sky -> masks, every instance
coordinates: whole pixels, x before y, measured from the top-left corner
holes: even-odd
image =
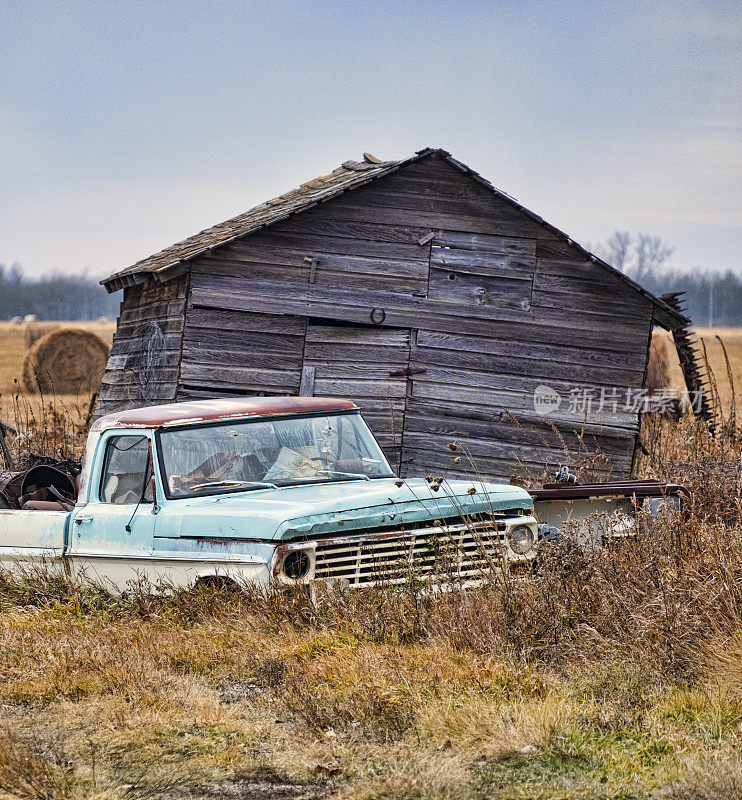
[[[742,63],[742,4],[735,2],[578,2],[507,0],[280,2],[158,2],[32,2],[0,0],[0,263],[19,263],[31,276],[55,270],[105,276],[183,238],[250,208],[367,151],[383,159],[405,158],[423,147],[442,147],[581,244],[596,246],[617,229],[659,235],[676,249],[669,266],[685,270],[700,268],[742,271]]]

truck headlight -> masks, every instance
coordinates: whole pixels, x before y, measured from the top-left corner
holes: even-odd
[[[524,555],[532,549],[535,541],[535,537],[531,528],[525,525],[518,525],[511,528],[508,534],[510,547],[517,555]]]
[[[286,577],[295,580],[299,580],[305,577],[309,574],[311,567],[311,560],[309,555],[306,550],[292,550],[284,558],[281,565],[281,570]]]
[[[272,568],[273,576],[277,583],[286,586],[306,583],[314,578],[315,556],[313,547],[297,544],[288,543],[278,545],[274,554]]]

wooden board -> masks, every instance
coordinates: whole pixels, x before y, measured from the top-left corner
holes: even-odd
[[[313,316],[365,324],[371,322],[371,311],[375,308],[384,311],[384,325],[405,329],[417,327],[421,319],[425,319],[427,329],[456,333],[469,332],[478,335],[507,338],[513,331],[513,323],[518,323],[518,336],[521,341],[552,341],[568,344],[577,340],[588,346],[605,344],[607,334],[616,337],[610,344],[618,350],[632,349],[646,341],[645,332],[637,329],[627,314],[594,312],[583,312],[581,330],[574,330],[576,319],[573,309],[553,309],[547,314],[524,314],[521,310],[481,306],[474,315],[470,304],[437,300],[398,294],[394,292],[347,288],[340,289],[311,284],[285,285],[268,282],[193,274],[192,279],[192,304],[198,307],[271,313],[278,307],[285,313],[298,316]]]
[[[176,397],[188,279],[183,277],[164,286],[152,280],[126,289],[106,371],[103,378],[95,417],[129,408],[172,401]]]
[[[255,314],[214,309],[207,311],[190,309],[183,337],[183,355],[178,393],[179,398],[207,395],[220,396],[230,392],[240,395],[298,394],[301,380],[306,319],[282,315]]]

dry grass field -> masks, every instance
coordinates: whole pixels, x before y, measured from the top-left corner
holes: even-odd
[[[0,577],[0,791],[25,800],[126,800],[132,798],[306,798],[418,800],[587,800],[737,800],[742,797],[742,504],[734,459],[739,458],[739,438],[711,441],[701,425],[687,418],[679,423],[655,420],[645,433],[646,442],[662,438],[665,457],[645,461],[642,474],[679,476],[694,493],[686,517],[666,512],[651,525],[642,523],[637,540],[579,557],[568,547],[544,551],[538,573],[521,579],[493,580],[476,589],[436,592],[414,579],[406,586],[331,593],[312,606],[303,595],[240,593],[207,589],[161,595],[140,584],[121,597],[41,571],[20,578]],[[717,459],[725,447],[732,469],[722,470]]]
[[[704,348],[710,369],[715,381],[721,403],[727,409],[731,407],[733,397],[732,386],[736,391],[736,400],[742,398],[742,328],[698,328],[696,334],[699,344],[699,352],[702,364],[704,360]],[[684,386],[682,373],[674,351],[670,349],[669,386],[681,390]],[[669,342],[669,348],[673,348],[671,336],[663,331],[657,330],[653,336]],[[731,371],[731,382],[729,376]]]
[[[651,526],[644,520],[637,541],[577,558],[568,547],[545,552],[538,574],[516,580],[494,580],[475,590],[431,591],[424,583],[329,595],[313,606],[302,595],[233,593],[213,589],[161,594],[137,585],[121,598],[43,570],[18,578],[0,574],[0,796],[25,800],[145,800],[149,798],[315,798],[389,800],[710,800],[742,798],[742,497],[737,469],[742,439],[727,425],[723,438],[711,439],[703,425],[688,417],[678,422],[647,417],[642,439],[651,451],[640,464],[640,475],[681,480],[693,491],[686,517],[667,512]],[[22,359],[22,334],[0,327],[0,388],[7,415],[26,401],[37,414],[39,398],[13,400],[15,374]],[[67,414],[85,415],[88,398],[47,399],[61,413],[43,412],[51,429]],[[742,386],[742,332],[724,332],[737,387]],[[716,332],[703,334],[721,393],[726,369]],[[441,454],[441,472],[451,454]]]

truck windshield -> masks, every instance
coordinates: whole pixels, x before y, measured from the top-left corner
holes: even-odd
[[[394,475],[376,441],[359,414],[337,414],[331,415],[267,419],[213,424],[162,431],[159,437],[165,483],[170,497],[198,496],[233,491],[246,491],[270,487],[334,481],[363,480]]]

